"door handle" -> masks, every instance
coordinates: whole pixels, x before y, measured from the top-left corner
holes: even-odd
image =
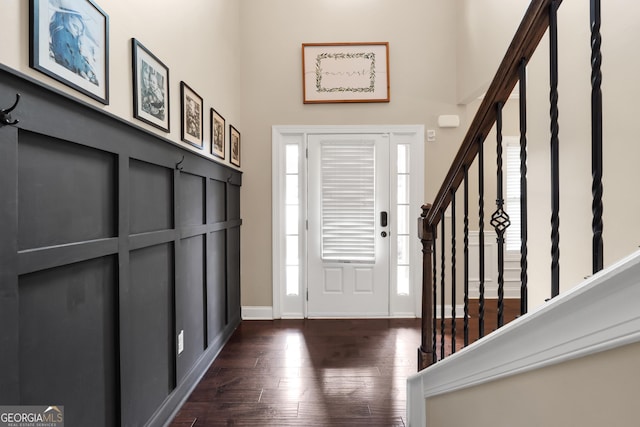
[[[386,211],[382,211],[380,214],[380,219],[381,225],[382,227],[386,227],[388,224],[388,214]]]

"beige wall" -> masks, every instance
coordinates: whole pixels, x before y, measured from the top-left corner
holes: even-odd
[[[528,3],[524,0],[511,2],[463,0],[448,2],[432,0],[313,0],[194,0],[180,5],[164,0],[113,0],[97,2],[110,15],[110,105],[104,106],[28,67],[28,2],[24,0],[3,0],[0,18],[0,63],[17,70],[180,144],[179,83],[183,79],[203,97],[206,111],[212,106],[242,132],[242,169],[245,173],[242,195],[242,305],[254,306],[271,305],[271,125],[293,124],[422,124],[437,131],[437,142],[425,144],[425,201],[432,200],[466,131],[466,125],[477,107],[474,97],[485,89]],[[605,260],[608,265],[638,246],[640,237],[636,219],[640,211],[640,198],[619,196],[639,180],[636,107],[640,86],[635,84],[640,67],[633,43],[640,38],[640,6],[621,0],[612,0],[603,5],[604,93],[605,115]],[[560,11],[560,84],[561,198],[561,273],[563,289],[573,286],[590,273],[591,193],[589,133],[589,46],[588,3],[563,1]],[[301,82],[301,43],[342,41],[389,41],[390,47],[391,103],[303,105]],[[530,276],[532,306],[539,304],[549,295],[549,265],[548,68],[545,38],[542,51],[533,58],[529,69],[530,247]],[[133,118],[130,37],[137,38],[170,68],[171,92],[171,134],[165,134]],[[461,114],[460,129],[437,129],[437,115]],[[205,114],[205,148],[199,153],[209,154],[209,115]],[[459,99],[472,102],[468,108],[457,104]],[[518,129],[511,118],[505,128]]]
[[[243,0],[241,4],[242,30],[242,67],[243,167],[245,171],[242,196],[243,232],[242,237],[242,305],[247,306],[270,306],[272,297],[271,274],[271,125],[299,124],[424,124],[426,129],[437,129],[437,142],[426,144],[426,200],[433,198],[463,135],[462,130],[442,130],[437,128],[437,116],[441,114],[463,114],[464,110],[456,105],[455,53],[455,3],[432,0],[351,0],[319,0],[311,1],[289,0]],[[352,42],[357,41],[387,41],[390,45],[390,103],[304,105],[302,101],[301,44],[317,42]]]
[[[461,114],[464,123],[465,108],[456,105],[455,52],[456,7],[452,2],[405,0],[390,2],[383,0],[324,0],[310,1],[288,0],[195,0],[176,6],[174,2],[154,0],[111,0],[97,2],[110,17],[110,104],[105,106],[28,67],[28,2],[24,0],[4,0],[0,17],[0,40],[18,40],[18,43],[5,43],[0,52],[0,62],[47,84],[180,144],[179,83],[184,80],[205,99],[205,148],[200,152],[208,156],[210,144],[208,109],[213,107],[241,132],[243,181],[242,202],[242,304],[252,306],[271,305],[271,126],[279,124],[424,124],[427,129],[437,129],[437,141],[426,146],[426,200],[433,198],[463,135],[464,126],[454,130],[436,128],[437,116],[443,114]],[[351,42],[356,41],[386,41],[390,43],[391,103],[331,105],[303,105],[301,82],[301,44],[305,42]],[[138,39],[170,68],[171,133],[167,134],[132,118],[131,37]]]
[[[187,147],[193,149],[180,141],[180,80],[184,81],[204,98],[204,149],[195,151],[210,156],[209,108],[213,107],[223,115],[227,121],[241,129],[240,112],[240,6],[236,0],[193,0],[179,4],[165,0],[108,0],[95,2],[110,16],[109,36],[109,69],[110,103],[106,106],[34,70],[29,67],[29,0],[3,0],[0,4],[0,38],[4,46],[0,50],[0,63],[42,81],[75,97]],[[131,37],[137,39],[163,62],[170,69],[170,135],[133,118],[131,48]]]
[[[637,55],[632,54],[632,40],[640,39],[640,28],[634,24],[640,17],[640,6],[619,0],[602,3],[603,64],[604,152],[604,226],[605,267],[637,248],[640,241],[640,231],[637,219],[640,212],[640,200],[624,190],[633,188],[640,179],[640,171],[635,161],[640,155],[637,139],[637,103],[640,93],[635,77],[640,73],[640,62]],[[560,259],[561,291],[574,286],[591,273],[591,181],[590,80],[589,5],[585,2],[563,2],[559,12],[559,46],[560,68],[559,76],[560,158]],[[549,296],[550,237],[549,156],[549,90],[548,39],[544,38],[542,50],[531,61],[529,79],[531,102],[529,111],[530,123],[530,226],[531,246],[539,249],[530,258],[530,283],[546,285],[532,289],[532,301],[539,304]]]
[[[432,427],[465,427],[470,426],[485,427],[510,427],[516,425],[520,427],[557,426],[573,427],[637,425],[637,397],[640,392],[640,383],[634,380],[640,375],[640,367],[637,362],[640,352],[640,343],[627,346],[496,381],[483,385],[426,399],[427,426]]]
[[[456,54],[458,66],[457,71],[457,100],[462,104],[467,104],[486,91],[528,6],[530,0],[513,0],[509,1],[497,0],[458,0],[457,24],[457,47]]]
[[[632,54],[634,41],[640,39],[640,27],[635,25],[640,17],[640,6],[621,0],[613,0],[602,4],[604,137],[604,227],[605,267],[637,248],[640,241],[640,228],[636,220],[640,213],[640,200],[636,197],[626,197],[624,189],[631,189],[640,178],[640,170],[635,164],[640,154],[637,139],[637,101],[640,95],[640,86],[635,83],[640,67],[639,57]],[[559,82],[560,198],[560,262],[561,290],[570,289],[591,273],[591,212],[590,45],[589,3],[564,1],[559,9]],[[539,305],[550,296],[550,274],[551,256],[549,143],[550,139],[548,37],[544,37],[528,68],[528,105],[529,285],[530,309]],[[458,57],[458,99],[467,100],[486,89],[489,78],[485,75],[491,67],[494,72],[508,42],[501,39],[515,31],[514,22],[520,19],[528,2],[482,2],[459,0],[460,15],[465,22],[459,26]],[[505,134],[518,134],[517,114],[508,113],[505,117]],[[515,111],[515,99],[507,105],[508,111]],[[486,141],[496,140],[491,134]]]

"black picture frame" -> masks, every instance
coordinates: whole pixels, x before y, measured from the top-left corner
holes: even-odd
[[[64,7],[60,6],[61,2],[56,0],[30,0],[29,66],[107,106],[109,102],[109,17],[93,0],[64,0]]]
[[[181,81],[180,89],[181,93],[181,140],[190,144],[198,148],[203,149],[203,98],[199,95],[183,81]]]
[[[241,161],[240,162],[241,144],[241,134],[233,125],[229,125],[229,135],[230,157],[230,163],[235,166],[240,167]]]
[[[135,118],[166,132],[170,132],[170,101],[169,68],[136,39],[132,38],[133,99],[134,117]]]
[[[224,160],[225,158],[225,136],[226,126],[224,117],[213,108],[210,108],[210,124],[211,146],[211,154]]]

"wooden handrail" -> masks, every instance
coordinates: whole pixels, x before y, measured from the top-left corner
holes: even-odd
[[[562,0],[532,0],[492,81],[445,178],[432,204],[427,204],[422,207],[423,212],[418,221],[418,234],[423,247],[422,318],[422,335],[421,344],[418,350],[418,371],[426,368],[437,360],[435,349],[433,294],[431,290],[434,285],[432,268],[436,227],[444,216],[443,213],[450,203],[453,195],[465,178],[466,173],[478,154],[480,146],[496,122],[498,115],[497,105],[503,105],[507,101],[520,77],[520,72],[534,53],[543,36],[549,27],[551,7],[557,8]],[[480,318],[483,319],[483,296],[480,300]],[[480,320],[480,337],[483,333],[483,320]],[[433,335],[434,341],[430,346],[429,340]],[[484,293],[481,285],[481,295]]]
[[[464,167],[471,165],[478,152],[478,143],[482,143],[493,126],[496,120],[496,112],[495,105],[499,102],[505,103],[512,92],[519,78],[518,72],[521,62],[529,60],[537,47],[548,27],[549,19],[548,9],[553,0],[532,0],[497,71],[471,124],[456,156],[422,224],[430,228],[438,224],[440,220],[439,212],[444,211],[450,202],[452,191],[458,188],[464,176]],[[555,0],[559,5],[562,0]]]

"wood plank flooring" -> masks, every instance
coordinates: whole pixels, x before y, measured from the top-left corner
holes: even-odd
[[[416,372],[417,351],[420,341],[420,319],[305,320],[243,321],[169,426],[173,427],[232,426],[378,426],[390,427],[406,425],[406,377]]]

